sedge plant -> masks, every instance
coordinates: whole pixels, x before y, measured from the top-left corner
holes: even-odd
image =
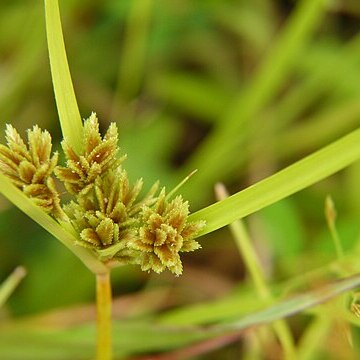
[[[118,145],[118,130],[115,123],[111,124],[104,135],[100,135],[98,118],[94,112],[83,123],[77,104],[66,55],[57,0],[45,0],[46,25],[51,71],[57,107],[63,136],[62,149],[66,160],[65,164],[59,165],[59,154],[52,152],[51,134],[35,125],[27,133],[27,141],[23,139],[12,125],[6,127],[6,145],[0,145],[0,190],[2,194],[72,251],[96,277],[97,327],[97,360],[112,360],[111,297],[110,272],[115,266],[135,264],[145,271],[161,272],[167,270],[178,276],[183,272],[180,254],[199,249],[198,237],[214,231],[311,185],[349,165],[360,158],[360,128],[292,165],[246,189],[189,215],[189,203],[180,195],[176,195],[182,183],[169,193],[156,182],[145,195],[140,195],[143,184],[141,178],[131,185],[124,167],[126,156],[120,153]],[[274,326],[278,336],[292,350],[292,344],[286,339],[288,331],[281,322]],[[349,281],[340,289],[335,288],[333,295],[358,285],[358,279]],[[272,298],[260,278],[260,289],[267,301]],[[231,326],[238,328],[250,323],[245,319]],[[310,305],[317,303],[305,297],[301,302]],[[280,319],[269,314],[270,321]]]

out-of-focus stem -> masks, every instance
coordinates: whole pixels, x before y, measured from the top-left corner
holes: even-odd
[[[335,220],[336,222],[336,213],[335,206],[331,197],[331,196],[327,195],[325,202],[325,215],[330,232],[333,240],[337,255],[338,259],[342,259],[344,256],[344,252],[340,238],[337,230]]]
[[[19,265],[12,273],[1,285],[0,288],[0,307],[4,304],[13,292],[17,286],[26,274],[26,271],[24,267],[20,266]]]
[[[243,258],[246,267],[254,284],[256,290],[260,297],[269,303],[273,300],[271,292],[266,283],[265,277],[261,267],[260,262],[254,248],[253,247],[249,235],[245,226],[241,220],[237,220],[229,225],[239,250]],[[296,351],[293,338],[290,330],[285,320],[278,320],[273,323],[273,329],[283,348],[284,352],[284,358],[288,360],[292,360],[296,359]],[[215,190],[218,200],[226,199],[228,196],[227,190],[223,184],[217,184]]]

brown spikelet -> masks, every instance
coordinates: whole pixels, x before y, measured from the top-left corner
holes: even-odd
[[[82,154],[76,154],[75,152],[66,141],[61,142],[67,160],[66,167],[62,167],[58,166],[55,170],[55,174],[64,184],[69,193],[76,195],[84,195],[93,188],[95,180],[104,174],[107,170],[117,168],[124,158],[117,159],[118,145],[118,134],[116,124],[111,124],[103,139],[99,132],[99,124],[95,113],[92,113],[90,117],[84,123],[84,127],[83,150]]]
[[[69,203],[64,208],[75,228],[80,234],[80,240],[78,244],[92,249],[99,254],[102,259],[107,260],[114,258],[123,263],[126,257],[128,263],[134,263],[138,262],[139,253],[128,246],[128,243],[133,241],[137,236],[137,230],[139,222],[138,217],[139,211],[135,211],[139,206],[152,205],[156,200],[152,191],[139,201],[137,199],[141,189],[142,181],[137,181],[134,186],[130,186],[126,171],[119,168],[107,171],[102,177],[97,177],[90,192],[85,195],[78,196],[76,200]]]
[[[179,252],[190,251],[200,248],[200,245],[193,239],[205,224],[201,222],[186,223],[189,211],[187,202],[184,202],[181,196],[177,197],[170,202],[167,201],[164,188],[161,192],[155,205],[151,207],[144,206],[140,215],[142,225],[139,230],[138,238],[133,241],[129,244],[130,248],[139,251],[143,253],[141,266],[144,271],[152,270],[156,272],[161,272],[166,268],[178,276],[182,273],[182,265]]]

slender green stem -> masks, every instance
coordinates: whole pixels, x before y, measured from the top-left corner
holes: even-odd
[[[269,299],[270,292],[266,284],[265,277],[262,269],[260,263],[259,259],[251,243],[250,237],[244,223],[239,220],[229,224],[231,232],[232,233],[239,251],[243,258],[246,267],[249,273],[257,291],[260,296],[264,299]],[[218,200],[223,200],[227,198],[228,194],[226,189],[223,184],[218,183],[215,188],[216,195]]]
[[[111,320],[112,296],[111,292],[110,271],[104,274],[96,274],[96,293],[97,315],[97,347],[96,360],[112,360],[112,324]]]
[[[270,303],[273,299],[271,292],[266,283],[265,277],[258,257],[252,244],[247,230],[244,224],[241,220],[237,220],[229,225],[237,245],[242,256],[247,269],[255,286],[257,292],[261,298]],[[274,330],[284,350],[285,358],[289,360],[294,360],[296,357],[296,352],[293,339],[289,328],[284,320],[279,320],[273,323]],[[227,189],[221,184],[217,184],[215,189],[218,200],[222,200],[228,197]]]
[[[15,269],[5,281],[1,284],[0,289],[0,307],[4,305],[4,304],[13,292],[23,278],[26,274],[26,269],[20,266]]]
[[[335,206],[331,197],[329,196],[328,195],[325,201],[325,214],[329,229],[334,243],[338,259],[340,260],[344,258],[344,253],[340,238],[337,230],[335,220],[336,222],[336,213]]]
[[[59,9],[58,0],[45,0],[45,8],[46,26],[48,46],[52,79],[63,137],[77,153],[81,153],[82,141],[82,123],[80,114],[77,103],[70,72],[67,59],[63,36]]]
[[[316,359],[327,336],[330,330],[333,320],[332,316],[327,312],[318,315],[308,326],[304,334],[300,340],[298,348],[298,360],[307,360]]]
[[[188,175],[177,185],[167,194],[166,199],[168,200],[184,185],[197,171],[197,169],[195,169]]]

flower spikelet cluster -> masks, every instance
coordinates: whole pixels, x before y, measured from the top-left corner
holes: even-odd
[[[95,181],[93,189],[84,196],[77,196],[77,201],[72,201],[64,207],[65,211],[71,220],[73,225],[80,235],[79,245],[85,246],[97,252],[99,256],[105,260],[114,258],[122,263],[138,263],[136,252],[128,247],[128,243],[136,239],[137,235],[138,215],[142,207],[151,205],[157,200],[154,196],[158,187],[156,183],[145,197],[138,201],[138,197],[143,185],[142,179],[137,180],[133,187],[130,186],[128,178],[127,172],[119,166],[117,169],[108,171],[103,177],[98,177]]]
[[[151,207],[144,206],[140,215],[142,225],[139,230],[138,236],[135,240],[131,242],[130,247],[142,253],[141,262],[141,267],[143,271],[152,270],[158,273],[162,272],[166,268],[178,276],[182,273],[182,265],[179,252],[189,252],[201,248],[200,244],[193,239],[206,223],[202,222],[188,222],[187,219],[189,212],[189,204],[179,196],[169,202],[166,197],[164,188],[160,194],[155,205]]]
[[[174,190],[167,196],[164,188],[159,192],[159,184],[155,183],[147,193],[142,194],[143,180],[139,179],[131,186],[127,173],[121,166],[126,156],[118,157],[118,131],[115,123],[111,124],[103,137],[100,135],[98,119],[94,113],[84,123],[82,146],[81,152],[77,153],[64,139],[62,146],[66,159],[66,166],[57,166],[58,153],[51,154],[51,139],[50,134],[36,126],[28,132],[27,146],[14,128],[8,124],[6,132],[7,146],[0,145],[0,171],[38,205],[57,219],[71,224],[76,234],[76,244],[87,248],[99,259],[108,265],[137,264],[145,271],[152,270],[159,273],[167,269],[176,275],[180,275],[183,269],[180,257],[180,252],[189,252],[201,247],[194,239],[204,225],[203,221],[188,222],[189,204],[179,196],[169,199]],[[66,205],[60,206],[60,197],[54,183],[53,174],[61,181],[72,199]]]
[[[99,124],[95,113],[92,113],[89,119],[84,122],[84,133],[82,146],[83,150],[82,154],[78,155],[68,143],[65,139],[62,143],[62,147],[67,160],[66,167],[57,167],[55,171],[56,176],[63,182],[68,192],[73,195],[78,194],[82,195],[87,193],[94,185],[96,179],[110,169],[115,168],[123,161],[125,157],[118,159],[117,156],[118,148],[117,144],[118,140],[118,131],[115,123],[111,124],[103,139],[99,132]]]
[[[27,146],[21,137],[14,127],[7,125],[6,130],[6,136],[7,146],[0,144],[0,171],[5,175],[35,203],[48,213],[53,213],[59,218],[63,217],[63,213],[60,204],[60,200],[52,175],[58,160],[58,153],[51,154],[52,144],[50,134],[46,131],[42,131],[37,125],[27,131]]]
[[[76,157],[65,143],[64,151],[69,153],[66,167],[57,169],[56,173],[60,179],[64,181],[66,187],[74,196],[74,200],[63,208],[79,235],[78,244],[94,251],[102,261],[115,261],[119,263],[126,263],[139,264],[144,271],[152,270],[159,273],[167,269],[177,275],[182,274],[182,265],[179,253],[197,250],[201,246],[193,239],[204,225],[203,222],[188,223],[187,219],[189,212],[189,204],[179,196],[169,202],[164,188],[157,196],[158,188],[157,182],[145,196],[141,197],[140,193],[143,185],[142,179],[137,180],[133,186],[130,185],[127,173],[118,161],[113,161],[118,150],[117,146],[112,146],[110,139],[116,143],[117,137],[113,131],[114,125],[111,126],[102,141],[96,117],[92,116],[85,122],[84,141],[84,152],[87,156],[81,155]],[[97,148],[103,149],[107,148],[106,154],[110,156],[99,156],[103,161],[91,162],[89,154],[97,154]],[[81,167],[84,162],[88,165]],[[91,165],[95,170],[91,171]]]

